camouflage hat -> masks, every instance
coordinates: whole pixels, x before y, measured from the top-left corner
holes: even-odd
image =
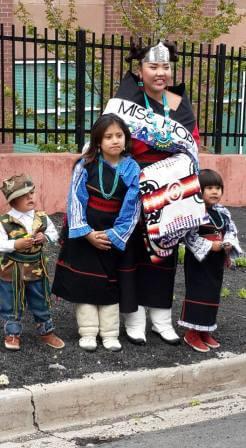
[[[5,179],[1,188],[0,188],[8,202],[10,202],[14,199],[22,196],[28,193],[34,189],[35,187],[32,180],[30,176],[23,174],[19,175],[15,175],[8,179]]]

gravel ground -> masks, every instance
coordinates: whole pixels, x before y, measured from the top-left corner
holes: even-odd
[[[96,372],[132,370],[175,366],[181,364],[197,363],[205,359],[223,357],[246,352],[246,299],[238,298],[238,291],[246,286],[246,267],[233,269],[225,270],[224,287],[229,289],[229,296],[222,299],[218,317],[218,329],[216,334],[221,343],[221,349],[203,354],[195,352],[183,343],[177,347],[168,346],[156,335],[152,333],[148,322],[147,334],[148,344],[143,347],[136,347],[128,342],[122,330],[120,339],[123,345],[123,351],[116,353],[109,353],[100,345],[95,353],[88,353],[81,350],[78,345],[78,336],[73,305],[63,301],[53,303],[53,317],[56,324],[56,331],[66,342],[65,348],[61,351],[56,351],[40,343],[35,336],[35,327],[28,310],[23,320],[24,328],[22,339],[21,351],[13,353],[5,350],[3,343],[3,332],[1,327],[0,368],[0,374],[6,374],[9,379],[9,387],[14,388],[37,383],[47,383],[80,377]],[[242,248],[246,253],[246,207],[230,208],[232,216],[238,227],[240,240]],[[176,279],[174,310],[174,323],[179,317],[184,290],[183,266],[179,264]],[[49,253],[50,274],[53,274],[57,252],[52,248]],[[60,228],[62,215],[57,213],[51,217],[54,223]],[[178,333],[182,336],[183,330],[178,328]]]

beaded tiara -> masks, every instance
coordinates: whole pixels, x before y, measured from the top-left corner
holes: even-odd
[[[150,62],[148,63],[155,62],[160,62],[169,63],[170,61],[170,53],[168,48],[161,42],[160,42],[155,46],[150,48],[148,52],[147,52],[142,60],[142,62]]]

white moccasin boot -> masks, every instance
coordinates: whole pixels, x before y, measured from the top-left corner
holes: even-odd
[[[97,349],[97,342],[96,337],[92,336],[82,336],[79,341],[79,346],[83,349],[87,351],[93,352],[94,351]]]
[[[97,342],[96,337],[98,333],[99,329],[99,325],[98,308],[96,305],[86,304],[76,304],[76,315],[78,326],[78,331],[80,336],[79,345],[84,350],[92,352],[96,350],[97,346]]]
[[[124,314],[125,322],[125,328],[127,336],[130,342],[131,342],[137,345],[145,345],[146,343],[146,337],[145,333],[146,325],[146,314],[145,309],[143,306],[139,306],[138,311],[131,313],[126,313]]]
[[[149,312],[152,323],[152,331],[160,335],[161,338],[167,343],[173,345],[177,345],[180,343],[180,339],[178,335],[175,331],[172,324],[172,309],[149,308]]]
[[[103,337],[102,339],[102,343],[105,349],[109,351],[116,352],[121,350],[122,348],[122,347],[117,337]]]

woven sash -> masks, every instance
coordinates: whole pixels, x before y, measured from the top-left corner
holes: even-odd
[[[155,148],[158,151],[176,154],[181,152],[189,155],[193,162],[195,167],[195,171],[198,172],[198,155],[197,146],[190,132],[181,124],[172,119],[170,120],[171,132],[170,134],[171,140],[167,142],[166,137],[165,120],[164,116],[154,113],[152,117],[149,118],[147,109],[133,102],[117,98],[114,98],[109,100],[103,113],[113,113],[121,117],[128,126],[131,133],[132,138],[142,141],[151,147]]]
[[[193,168],[190,158],[184,154],[178,154],[169,157],[162,161],[150,165],[142,170],[140,178],[140,187],[142,198],[143,208],[148,234],[150,240],[159,240],[161,237],[167,246],[177,243],[177,240],[185,235],[187,231],[202,224],[208,222],[204,202],[199,198],[200,188],[198,178]]]

